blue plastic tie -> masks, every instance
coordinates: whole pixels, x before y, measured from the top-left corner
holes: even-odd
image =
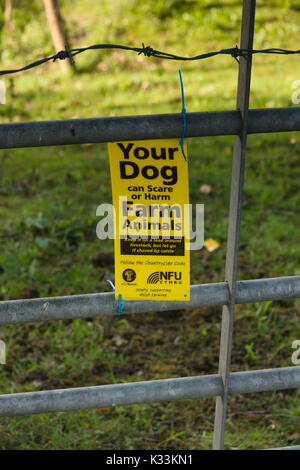
[[[186,132],[186,113],[184,95],[184,91],[182,78],[180,69],[179,71],[180,83],[181,87],[182,105],[182,111],[181,111],[183,118],[183,129],[182,136],[180,142],[180,146],[185,160],[187,161],[187,159],[184,152],[184,140]]]
[[[125,301],[124,300],[122,304],[122,301],[121,294],[119,294],[118,307],[118,313],[119,317],[120,315],[123,310],[125,305]]]
[[[124,308],[125,304],[125,299],[122,304],[122,299],[121,294],[119,294],[118,299],[118,315],[119,317]],[[113,281],[108,280],[107,281],[114,291],[115,291],[115,287],[113,283],[111,282]]]

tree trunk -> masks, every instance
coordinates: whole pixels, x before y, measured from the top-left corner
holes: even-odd
[[[47,18],[55,49],[57,52],[65,49],[65,45],[68,44],[66,31],[63,19],[61,15],[58,0],[44,0],[44,4]],[[69,72],[72,68],[72,64],[69,58],[64,60],[60,60],[60,65],[63,72]]]
[[[15,0],[5,0],[5,25],[7,33],[8,36],[10,41],[12,41],[14,25],[13,22],[13,18],[12,14],[13,10],[13,1]]]

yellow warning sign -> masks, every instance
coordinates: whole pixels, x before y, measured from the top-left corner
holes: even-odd
[[[115,247],[115,286],[116,300],[120,293],[123,299],[140,300],[170,300],[187,301],[190,297],[190,255],[188,247],[189,231],[189,207],[188,164],[184,157],[177,139],[117,142],[108,144],[110,161],[113,201],[115,213],[114,229]],[[187,156],[186,143],[183,150]]]

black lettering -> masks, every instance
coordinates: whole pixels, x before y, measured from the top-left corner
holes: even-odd
[[[117,143],[117,144],[124,154],[124,158],[127,159],[129,159],[129,153],[132,148],[134,144],[133,143],[129,143],[126,148],[124,147],[122,143]]]
[[[160,155],[157,155],[157,149],[155,148],[151,148],[151,156],[153,159],[160,160],[158,159],[166,160],[166,148],[161,148],[161,152]]]
[[[149,152],[146,148],[140,147],[136,147],[134,151],[134,156],[139,159],[145,159],[149,157]],[[142,151],[142,156],[141,154]]]
[[[177,167],[175,166],[163,166],[161,169],[161,175],[164,180],[168,180],[167,181],[163,181],[163,184],[166,185],[173,185],[177,183]]]
[[[168,149],[169,151],[169,159],[172,160],[174,159],[174,154],[177,150],[178,152],[178,147],[174,148],[170,148]]]
[[[128,162],[120,161],[120,173],[121,179],[130,179],[135,178],[138,176],[139,172],[139,168],[137,164],[133,162]],[[133,169],[133,172],[128,174],[128,167]]]
[[[144,177],[145,178],[150,179],[154,179],[158,177],[159,175],[159,171],[156,167],[152,166],[147,166],[143,167],[141,172]],[[149,173],[149,169],[152,173],[152,175],[150,174]]]

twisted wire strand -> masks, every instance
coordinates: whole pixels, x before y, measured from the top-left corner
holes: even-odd
[[[0,75],[12,74],[28,70],[34,68],[50,61],[63,60],[68,59],[73,60],[73,57],[86,51],[91,50],[103,50],[116,49],[136,52],[139,55],[144,54],[145,57],[153,57],[161,59],[181,61],[193,61],[205,59],[220,55],[229,55],[238,61],[237,57],[247,57],[247,56],[261,53],[266,54],[275,54],[286,55],[299,54],[300,50],[292,50],[276,48],[262,49],[254,49],[250,50],[244,49],[239,49],[238,47],[219,50],[220,51],[209,52],[190,57],[182,56],[162,51],[156,50],[149,46],[136,47],[113,44],[97,44],[80,48],[66,49],[58,52],[48,57],[43,58],[33,62],[25,66],[24,67],[0,71]]]

